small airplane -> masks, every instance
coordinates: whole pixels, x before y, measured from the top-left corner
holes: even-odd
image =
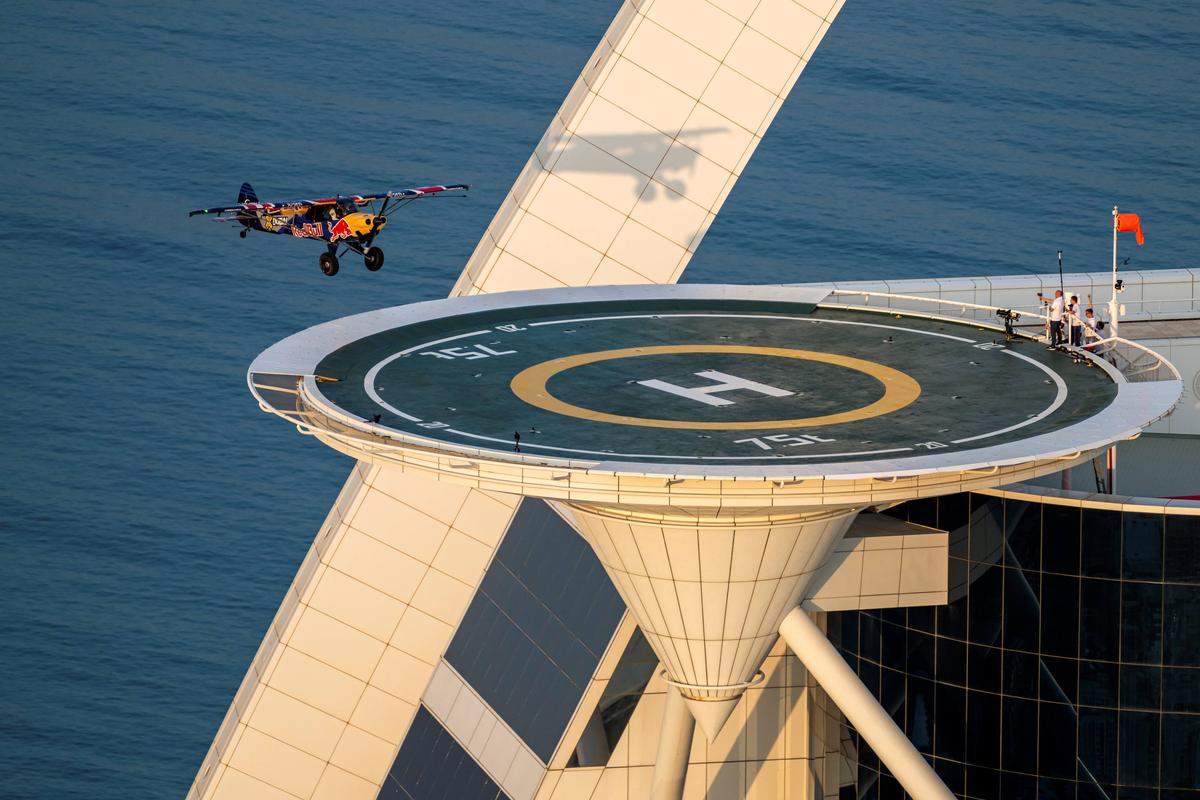
[[[325,242],[327,249],[319,258],[319,265],[324,275],[333,276],[339,271],[339,256],[351,251],[361,255],[368,270],[377,272],[384,263],[384,251],[372,243],[388,222],[387,214],[417,199],[455,191],[468,191],[467,184],[437,185],[364,195],[340,195],[330,198],[272,203],[260,202],[250,183],[243,183],[238,196],[237,205],[200,209],[189,212],[189,217],[212,214],[217,221],[239,223],[242,227],[238,234],[244,239],[251,230],[315,239]],[[382,204],[373,214],[368,207],[380,200]]]

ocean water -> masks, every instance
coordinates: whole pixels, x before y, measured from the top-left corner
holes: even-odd
[[[4,365],[0,405],[0,798],[158,798],[184,795],[279,600],[349,468],[349,461],[260,414],[245,389],[244,370],[258,352],[288,333],[335,316],[444,295],[619,3],[531,0],[378,5],[90,3],[7,2],[0,31],[0,174],[7,247],[0,263]],[[1124,247],[1133,268],[1200,266],[1200,4],[1108,1],[849,0],[686,273],[688,281],[765,282],[1052,271],[1060,248],[1071,271],[1106,267],[1111,205],[1142,214],[1148,241],[1144,248]],[[226,227],[185,217],[189,208],[231,202],[245,179],[267,200],[462,180],[475,186],[468,199],[417,203],[395,218],[383,241],[389,263],[375,275],[348,261],[335,279],[319,274],[314,245],[261,236],[240,240]]]

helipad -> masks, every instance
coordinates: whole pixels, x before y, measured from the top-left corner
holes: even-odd
[[[382,434],[489,451],[504,459],[531,457],[631,464],[689,464],[697,468],[828,464],[881,460],[918,463],[962,461],[968,451],[990,450],[1037,438],[1043,450],[1054,450],[1056,431],[1063,449],[1084,447],[1077,426],[1110,408],[1117,398],[1119,375],[1101,363],[1085,366],[1026,338],[1007,341],[1000,331],[941,319],[818,306],[819,294],[778,288],[656,287],[651,291],[622,288],[442,300],[363,315],[305,331],[264,354],[252,371],[262,371],[279,349],[303,349],[310,364],[294,364],[286,371],[317,376],[311,385],[321,406]]]

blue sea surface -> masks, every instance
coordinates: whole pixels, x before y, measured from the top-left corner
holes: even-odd
[[[259,351],[296,330],[340,315],[445,295],[619,3],[501,2],[326,4],[12,2],[5,5],[0,38],[0,166],[6,251],[0,263],[4,365],[0,401],[0,798],[182,798],[285,590],[349,469],[350,461],[258,412],[245,387],[245,368]],[[850,0],[787,102],[686,273],[689,281],[750,283],[1048,272],[1062,248],[1069,271],[1107,267],[1111,205],[1142,214],[1148,244],[1124,247],[1133,268],[1172,268],[1200,263],[1200,4],[1104,0]],[[396,216],[383,239],[389,262],[375,275],[348,259],[335,279],[317,271],[315,244],[257,235],[239,241],[230,228],[185,216],[190,208],[233,202],[244,179],[269,200],[464,180],[475,186],[467,199],[420,202]]]

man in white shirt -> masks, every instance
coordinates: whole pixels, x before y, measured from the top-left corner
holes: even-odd
[[[1039,300],[1049,307],[1050,331],[1050,348],[1055,349],[1063,343],[1063,318],[1065,310],[1065,301],[1062,290],[1055,290],[1053,301],[1043,296],[1041,292],[1038,293]]]

